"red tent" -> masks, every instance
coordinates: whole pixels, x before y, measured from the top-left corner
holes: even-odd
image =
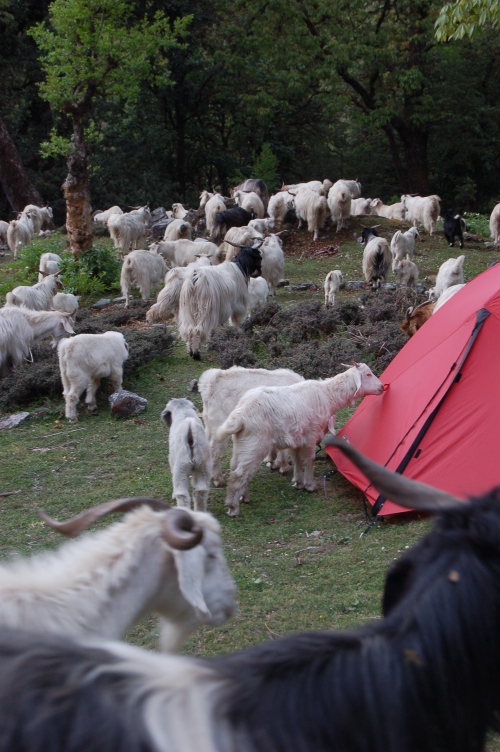
[[[500,484],[500,394],[496,391],[500,383],[500,264],[486,271],[469,283],[443,306],[405,345],[380,378],[389,387],[382,396],[365,398],[350,420],[337,434],[344,437],[365,455],[390,469],[463,498],[481,494]],[[363,475],[337,450],[331,447],[326,449],[341,473],[364,493],[376,514],[387,515],[409,511],[379,496]]]

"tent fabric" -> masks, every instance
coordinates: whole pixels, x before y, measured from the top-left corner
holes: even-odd
[[[380,378],[388,387],[380,397],[366,397],[347,424],[337,432],[366,456],[394,471],[462,498],[479,495],[500,484],[500,397],[497,386],[500,375],[500,264],[484,272],[465,286],[419,329],[390,364]],[[336,449],[328,446],[327,451],[341,473],[363,492],[373,507],[380,495],[359,471]],[[377,510],[381,516],[409,511],[388,500]]]

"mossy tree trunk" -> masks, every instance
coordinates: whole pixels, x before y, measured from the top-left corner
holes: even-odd
[[[43,205],[42,197],[33,185],[26,171],[19,153],[11,137],[3,120],[0,115],[0,182],[9,203],[15,212],[19,212],[28,204]]]
[[[73,134],[71,146],[71,152],[67,160],[68,174],[62,186],[67,207],[66,226],[72,254],[76,256],[92,246],[93,238],[89,183],[88,160],[88,146],[85,141],[84,135],[83,116],[79,113],[73,113]]]

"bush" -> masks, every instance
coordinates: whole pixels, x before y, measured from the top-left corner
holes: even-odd
[[[466,222],[468,232],[490,238],[489,216],[483,215],[476,213],[464,212],[462,215]]]
[[[80,254],[77,258],[67,255],[63,258],[62,271],[62,279],[65,291],[80,295],[84,306],[90,299],[104,295],[108,290],[119,290],[119,280],[120,266],[113,249],[103,246],[95,246]]]

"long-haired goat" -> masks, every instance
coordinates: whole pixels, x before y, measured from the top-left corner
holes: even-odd
[[[135,250],[142,242],[151,221],[151,214],[148,206],[144,206],[127,213],[119,214],[111,214],[108,218],[107,224],[110,235],[113,240],[115,248],[119,251],[119,255],[127,254],[131,250]]]
[[[407,309],[405,321],[401,324],[400,328],[410,338],[415,334],[432,315],[436,304],[432,302],[427,301],[415,307],[411,306]]]
[[[374,291],[380,288],[383,282],[385,283],[387,275],[391,262],[391,254],[388,241],[384,238],[374,237],[366,244],[363,254],[363,273],[366,281]]]
[[[229,320],[238,327],[246,317],[248,302],[248,280],[250,276],[261,273],[261,254],[256,248],[243,247],[233,261],[226,262],[214,267],[209,266],[198,268],[185,280],[181,290],[178,320],[179,337],[186,343],[189,354],[196,359],[200,359],[200,347],[210,336],[215,329]]]
[[[248,191],[237,190],[234,194],[234,199],[237,205],[254,214],[256,218],[262,219],[265,215],[266,211],[263,203],[258,194],[253,191]]]
[[[257,178],[247,179],[241,184],[232,189],[231,190],[231,196],[235,197],[236,192],[239,191],[246,193],[255,192],[263,203],[264,207],[264,214],[267,210],[269,202],[269,191],[265,181]]]
[[[307,222],[308,231],[313,233],[313,241],[318,240],[319,235],[319,231],[323,229],[328,210],[328,204],[326,198],[313,191],[306,189],[301,189],[295,194],[294,201],[294,206],[298,222],[298,228],[300,229],[303,220]]]
[[[57,274],[61,272],[61,268],[62,258],[57,254],[49,252],[48,253],[44,253],[40,256],[38,282],[42,282],[45,276],[52,274]]]
[[[329,272],[326,276],[324,284],[325,300],[325,307],[333,307],[335,303],[335,296],[343,284],[343,273],[339,270],[335,270]]]
[[[348,221],[351,214],[351,201],[353,197],[351,190],[348,183],[352,181],[338,180],[333,184],[328,193],[328,206],[330,210],[332,221],[337,224],[337,232],[348,226]],[[358,192],[357,196],[361,195]]]
[[[20,217],[24,219],[28,214],[33,225],[33,234],[38,235],[44,227],[49,227],[53,221],[53,212],[50,206],[41,207],[31,204],[24,207]]]
[[[167,225],[163,236],[163,240],[168,241],[175,241],[183,239],[191,240],[193,231],[192,225],[188,221],[179,219],[174,219]]]
[[[210,259],[206,256],[202,256],[194,262],[189,264],[185,267],[175,267],[169,271],[165,276],[163,289],[158,294],[157,301],[148,311],[146,315],[146,319],[148,323],[162,322],[172,316],[177,316],[179,308],[180,295],[183,283],[194,271],[197,267],[210,265]]]
[[[436,301],[447,288],[455,285],[464,283],[463,265],[466,255],[462,255],[457,258],[451,258],[441,264],[436,279],[434,287],[429,290],[429,300]]]
[[[376,215],[395,220],[404,221],[405,217],[405,209],[402,203],[398,202],[391,205],[384,205],[380,198],[376,198],[371,201],[371,208]]]
[[[31,242],[33,238],[33,226],[32,217],[30,211],[23,215],[19,215],[18,219],[12,220],[9,224],[7,231],[7,244],[15,259],[17,259],[17,255],[18,251]]]
[[[223,441],[233,435],[233,450],[226,502],[229,517],[238,515],[240,499],[249,500],[248,484],[259,468],[264,458],[275,450],[289,450],[294,468],[292,483],[298,490],[315,491],[314,470],[315,447],[323,438],[328,429],[333,432],[336,412],[368,394],[379,395],[383,393],[383,385],[366,364],[359,363],[334,377],[320,381],[308,380],[287,386],[259,387],[245,393],[216,434],[217,441]]]
[[[491,236],[495,244],[500,244],[500,202],[493,209],[491,214],[489,223]]]
[[[50,310],[53,306],[52,304],[53,298],[58,289],[62,289],[63,285],[59,278],[60,272],[43,276],[42,281],[30,286],[18,286],[6,295],[6,304],[14,306],[24,306],[33,310]]]
[[[419,196],[411,196],[406,194],[401,196],[401,202],[405,212],[405,219],[416,226],[423,224],[425,228],[432,237],[440,211],[440,198],[436,195],[432,195],[423,197]]]
[[[205,208],[206,226],[209,235],[211,235],[215,227],[215,218],[217,214],[226,211],[226,206],[224,198],[220,193],[210,193],[206,191],[203,191],[200,196],[200,208]]]
[[[162,256],[153,251],[139,250],[135,250],[127,254],[123,261],[120,278],[120,283],[122,294],[125,298],[125,307],[128,307],[131,288],[135,286],[139,288],[142,300],[147,300],[150,296],[151,287],[158,293],[162,286],[165,275],[167,271],[167,266]]]
[[[242,227],[248,225],[248,222],[256,217],[254,213],[247,211],[241,207],[236,207],[217,213],[214,218],[214,226],[211,239],[216,243],[219,243],[231,227]]]
[[[330,752],[468,752],[485,750],[487,730],[494,721],[500,693],[500,499],[499,489],[467,503],[369,462],[344,441],[332,439],[338,449],[346,453],[378,491],[403,506],[439,515],[433,531],[396,563],[388,573],[383,604],[385,618],[348,631],[317,632],[287,636],[226,657],[203,660],[176,656],[160,656],[121,643],[77,644],[60,637],[31,637],[16,633],[4,633],[0,639],[0,723],[3,752],[30,752],[50,748],[51,752],[98,748],[103,752],[125,749],[129,752]]]
[[[119,639],[149,612],[161,617],[160,645],[163,650],[179,650],[186,636],[203,623],[221,625],[234,613],[236,589],[227,567],[222,550],[219,524],[210,514],[170,508],[160,500],[139,498],[113,500],[88,510],[63,523],[56,523],[43,513],[46,522],[64,535],[75,537],[96,521],[109,514],[127,512],[124,519],[103,530],[88,534],[53,551],[8,563],[0,567],[0,625],[39,634],[55,632],[75,637]]]
[[[403,233],[398,230],[391,239],[390,247],[392,259],[392,269],[394,273],[398,264],[407,256],[411,262],[415,251],[415,243],[416,239],[419,235],[418,227],[413,227]]]
[[[74,334],[71,318],[69,314],[56,311],[35,311],[24,307],[8,306],[0,309],[0,376],[5,376],[10,368],[20,364],[26,359],[30,359],[31,349],[35,343],[49,337],[53,337],[56,341]]]

